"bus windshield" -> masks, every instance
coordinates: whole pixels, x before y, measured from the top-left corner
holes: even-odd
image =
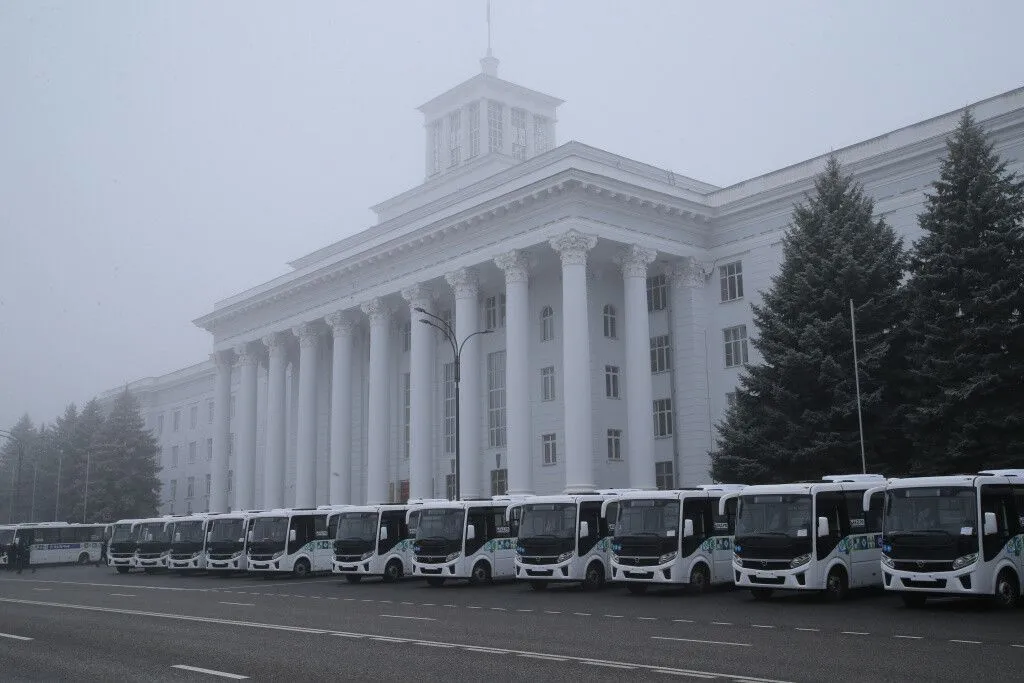
[[[339,519],[336,540],[351,540],[372,541],[376,540],[377,533],[377,512],[356,512],[352,513],[342,513]]]
[[[440,508],[423,510],[420,515],[416,538],[421,540],[432,539],[455,541],[461,541],[463,534],[465,514],[465,510],[458,508]]]
[[[926,533],[944,533],[954,536],[968,536],[977,534],[977,505],[975,488],[969,487],[920,487],[887,490],[884,518],[884,529],[888,534],[909,532]]]
[[[211,542],[244,542],[244,523],[242,519],[220,519],[211,522],[212,533],[211,538]]]
[[[133,540],[132,528],[131,525],[114,525],[113,532],[111,539],[112,542],[124,542]]]
[[[11,544],[14,538],[15,529],[0,529],[0,547]]]
[[[173,541],[177,543],[194,542],[202,542],[204,537],[203,521],[188,521],[175,523],[173,534]]]
[[[252,529],[254,542],[285,542],[287,536],[289,521],[288,517],[267,517],[265,518],[255,518]]]
[[[647,536],[674,537],[678,534],[680,511],[680,503],[676,500],[646,499],[648,500],[620,500],[615,532],[617,537],[634,536]]]
[[[740,495],[739,500],[735,533],[737,537],[765,535],[784,536],[795,538],[807,538],[811,533],[811,496],[803,494],[778,494],[774,495]]]
[[[553,503],[539,504],[527,504],[522,506],[522,515],[519,525],[519,538],[529,538],[550,537],[566,539],[575,537],[576,521],[576,503]]]
[[[162,541],[166,539],[165,533],[166,527],[164,522],[145,523],[138,527],[138,541],[145,543]]]

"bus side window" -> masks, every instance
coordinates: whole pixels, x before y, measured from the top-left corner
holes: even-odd
[[[866,524],[868,533],[878,533],[882,531],[883,508],[884,500],[884,492],[879,491],[875,493],[870,497],[869,510],[866,515]]]
[[[420,511],[417,510],[412,512],[409,516],[408,527],[408,533],[409,537],[415,537],[419,519]]]
[[[844,533],[863,534],[868,531],[866,518],[866,514],[863,509],[863,491],[858,491],[854,490],[845,492],[846,507],[845,512],[848,526]]]
[[[1013,495],[1015,506],[1015,511],[1018,521],[1018,529],[1024,529],[1024,486],[1013,486]]]
[[[313,522],[314,538],[319,539],[324,539],[328,537],[327,522],[327,515],[317,515],[313,517]]]
[[[340,517],[341,516],[337,514],[335,514],[330,517],[328,524],[327,533],[327,538],[332,539],[336,538],[337,534],[337,529]]]
[[[618,503],[612,502],[607,505],[606,514],[602,521],[602,537],[614,536],[617,521],[618,507]]]

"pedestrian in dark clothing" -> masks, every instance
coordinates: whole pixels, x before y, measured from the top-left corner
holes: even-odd
[[[17,548],[16,553],[18,560],[18,566],[17,573],[21,575],[23,568],[30,565],[30,559],[31,547],[26,536],[20,536],[17,540]],[[35,572],[35,567],[31,567],[34,574]]]

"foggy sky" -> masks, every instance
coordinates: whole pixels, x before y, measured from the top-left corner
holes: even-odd
[[[415,107],[476,73],[486,48],[485,0],[374,3],[225,1],[108,2],[5,0],[0,9],[0,427],[7,428],[26,410],[37,421],[51,421],[65,406],[140,377],[162,374],[207,358],[212,338],[189,321],[213,309],[213,302],[287,272],[286,262],[374,224],[368,207],[423,181],[423,121]],[[743,180],[1024,85],[1024,55],[1019,51],[1024,2],[747,2],[494,0],[493,40],[501,77],[567,100],[559,110],[558,143],[573,139],[722,186]]]

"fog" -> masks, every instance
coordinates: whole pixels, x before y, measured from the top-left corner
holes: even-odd
[[[211,310],[215,301],[288,271],[285,262],[372,225],[370,206],[423,181],[423,122],[415,107],[476,73],[487,42],[485,0],[351,3],[178,0],[160,3],[11,0],[0,5],[0,427],[9,427],[26,410],[37,421],[51,421],[65,406],[140,377],[158,375],[206,359],[212,339],[189,321]],[[558,144],[573,139],[719,185],[731,184],[1024,85],[1024,59],[1020,51],[1024,3],[954,1],[821,3],[494,0],[493,47],[501,77],[561,98]]]

